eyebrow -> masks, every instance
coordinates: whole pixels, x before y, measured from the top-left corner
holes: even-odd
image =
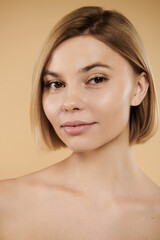
[[[106,64],[104,64],[100,62],[95,62],[97,63],[94,63],[79,69],[78,72],[79,73],[83,73],[88,71],[96,67],[101,67],[105,68],[112,69],[111,66],[110,66]],[[43,76],[50,75],[56,77],[60,77],[60,73],[59,75],[58,73],[47,70],[44,70],[43,75]]]

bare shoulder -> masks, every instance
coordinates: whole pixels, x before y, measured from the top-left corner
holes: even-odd
[[[27,237],[29,233],[32,235],[36,230],[38,225],[41,230],[41,222],[45,221],[50,214],[52,209],[52,215],[54,219],[55,215],[55,203],[59,201],[55,200],[57,195],[52,182],[54,182],[54,173],[52,179],[48,177],[50,170],[41,170],[41,171],[29,174],[25,176],[13,179],[4,180],[0,181],[0,239],[10,239],[10,233],[11,235],[15,234],[15,239],[24,239],[24,233]],[[17,237],[22,235],[22,237]]]
[[[1,180],[0,183],[0,214],[1,216],[4,212],[3,209],[7,209],[6,208],[8,204],[8,203],[7,199],[8,201],[12,195],[12,197],[13,199],[16,193],[15,191],[16,187],[16,180],[14,179],[8,179],[6,180]]]
[[[0,182],[0,218],[5,216],[9,210],[11,210],[12,206],[14,209],[16,202],[18,205],[18,199],[23,196],[25,191],[27,187],[27,182],[25,182],[23,178],[14,178],[16,179],[12,179],[2,180]]]
[[[153,198],[153,203],[152,201],[150,207],[151,219],[151,226],[153,230],[153,231],[155,234],[155,239],[160,239],[160,189],[158,186],[157,189],[155,193],[153,193],[154,197]]]
[[[159,230],[160,228],[160,186],[159,188],[156,184],[156,188],[154,192],[153,190],[153,203],[152,208],[155,215],[155,218],[153,215],[153,219],[156,218],[157,218],[159,226]]]
[[[23,201],[23,204],[25,201],[29,203],[30,202],[34,199],[34,200],[38,200],[38,196],[42,194],[45,195],[51,190],[53,194],[54,193],[56,188],[55,187],[57,181],[57,186],[59,181],[57,172],[59,171],[57,169],[54,165],[50,167],[33,173],[31,173],[21,177],[11,179],[3,180],[0,181],[0,216],[1,218],[2,214],[6,213],[6,209],[11,209],[12,208],[16,209],[16,206],[20,205]]]
[[[45,183],[47,180],[47,173],[44,172],[46,171],[41,170],[41,171],[33,173],[20,177],[11,179],[3,180],[0,181],[0,205],[5,204],[7,199],[9,202],[10,198],[14,203],[14,199],[16,199],[16,200],[20,197],[24,196],[25,197],[35,191],[40,189],[43,185],[47,185]]]
[[[1,180],[0,183],[0,239],[1,237],[2,239],[5,227],[6,226],[8,226],[8,222],[9,216],[11,216],[14,209],[16,212],[16,202],[15,200],[17,197],[18,188],[16,179],[9,179],[7,180]]]
[[[148,224],[148,229],[152,229],[155,237],[155,239],[160,239],[160,187],[153,182],[151,179],[151,184],[149,185],[148,192],[148,199],[146,196],[146,204],[144,210],[145,210],[144,213],[145,218],[144,218],[146,222],[146,227]]]
[[[153,211],[154,209],[156,213],[159,214],[159,218],[160,216],[160,187],[153,182],[152,183],[151,187],[147,190],[151,193],[149,193],[150,197],[151,204],[153,207]]]

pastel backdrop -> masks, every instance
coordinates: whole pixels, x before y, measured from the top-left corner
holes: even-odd
[[[160,47],[160,0],[136,0],[132,1],[124,0],[81,0],[77,1],[73,0],[62,1],[48,0],[31,0],[25,1],[21,0],[0,0],[0,27],[1,31],[0,44],[0,135],[0,179],[12,178],[21,176],[47,167],[57,162],[61,161],[72,152],[68,149],[45,153],[37,152],[35,147],[34,142],[30,128],[29,117],[29,111],[32,73],[37,56],[42,45],[47,35],[59,19],[70,11],[82,6],[97,5],[104,7],[106,9],[114,9],[118,10],[128,17],[135,26],[139,33],[145,45],[151,63],[158,95],[159,103],[160,101],[160,69],[159,65]],[[160,186],[160,128],[155,136],[143,145],[138,145],[133,148],[136,161],[139,166],[156,184]]]

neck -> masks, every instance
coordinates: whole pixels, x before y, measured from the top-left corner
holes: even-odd
[[[124,138],[119,141],[113,141],[104,145],[99,148],[92,151],[82,152],[74,152],[67,160],[69,168],[69,175],[73,177],[74,181],[74,186],[84,192],[95,197],[103,192],[112,195],[122,195],[130,190],[134,186],[135,182],[140,174],[140,170],[136,164],[135,160],[133,155],[132,148]]]

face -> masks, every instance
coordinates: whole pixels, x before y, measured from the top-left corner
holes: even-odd
[[[45,70],[43,78],[44,84],[42,100],[43,108],[46,115],[60,139],[73,151],[87,151],[95,149],[114,140],[124,133],[128,128],[130,109],[136,75],[128,62],[121,56],[104,43],[91,36],[79,36],[65,41],[53,51]]]

